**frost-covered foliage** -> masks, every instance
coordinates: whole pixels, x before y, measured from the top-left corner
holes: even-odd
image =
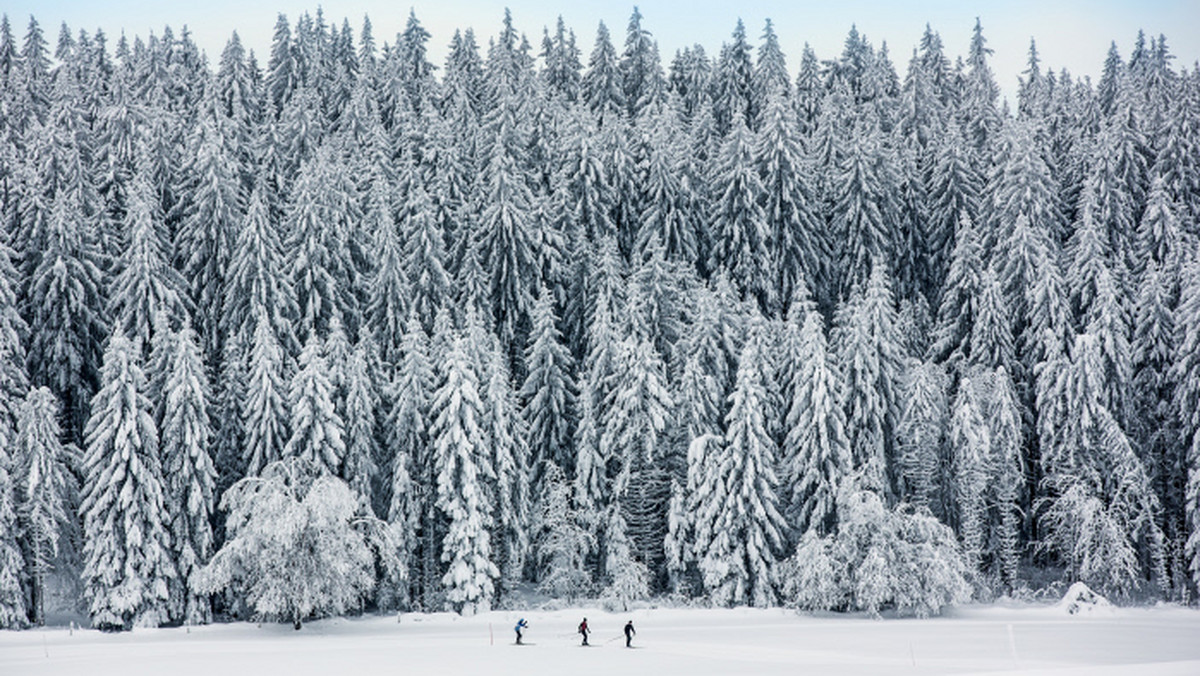
[[[342,481],[299,457],[264,466],[261,475],[240,480],[223,495],[220,507],[227,512],[227,540],[200,574],[198,587],[208,593],[224,592],[249,609],[255,617],[293,623],[298,630],[305,619],[340,614],[360,607],[374,585],[375,552],[387,551],[387,535],[382,523],[360,511],[359,497]]]
[[[85,536],[83,575],[93,626],[108,630],[161,625],[169,620],[169,588],[178,573],[170,551],[169,512],[157,430],[151,415],[151,404],[144,394],[145,383],[140,363],[140,346],[118,332],[109,339],[102,375],[102,386],[92,401],[93,412],[85,431],[86,449],[82,466],[84,477],[81,507]]]
[[[544,478],[542,493],[538,501],[532,525],[534,543],[537,549],[539,591],[559,598],[572,599],[587,593],[591,589],[592,579],[585,560],[595,547],[595,538],[572,502],[571,487],[558,465],[549,465]]]
[[[1159,38],[1141,37],[1124,57],[1113,47],[1096,82],[1046,67],[1033,49],[1013,103],[1002,102],[983,25],[977,22],[960,56],[929,26],[900,75],[891,52],[852,28],[839,52],[784,54],[783,27],[736,24],[722,45],[690,46],[664,62],[649,18],[635,10],[618,45],[603,24],[585,39],[560,20],[537,50],[510,12],[495,35],[433,35],[414,14],[386,46],[321,12],[279,18],[260,64],[236,35],[208,60],[188,30],[114,40],[64,26],[54,51],[33,19],[23,37],[0,25],[0,436],[8,457],[15,529],[0,536],[22,550],[0,586],[26,594],[30,621],[42,617],[39,577],[53,567],[51,615],[68,609],[77,575],[99,625],[208,620],[203,593],[183,594],[197,566],[232,535],[211,507],[234,484],[283,459],[301,457],[341,480],[391,529],[371,608],[470,611],[510,601],[522,584],[581,577],[618,607],[664,593],[765,606],[779,601],[778,560],[842,531],[838,497],[853,477],[892,514],[932,515],[956,534],[980,596],[1016,591],[1057,571],[1116,598],[1193,599],[1200,568],[1200,278],[1195,261],[1200,229],[1200,76]],[[24,493],[34,449],[51,449],[49,424],[25,422],[30,444],[14,443],[22,401],[33,387],[57,399],[64,471],[84,480],[84,511],[54,481]],[[545,484],[556,466],[587,551],[582,558],[544,554],[532,516],[564,488]],[[93,397],[118,376],[101,371],[112,333],[123,334],[145,383]],[[102,443],[129,449],[127,458],[91,447],[84,428],[138,421]],[[234,600],[216,598],[216,617],[240,611]],[[445,63],[431,62],[437,39],[449,41]],[[124,461],[131,474],[96,475]]]
[[[783,594],[789,605],[808,610],[862,610],[873,614],[886,609],[923,616],[940,613],[946,606],[965,601],[970,596],[970,570],[952,531],[925,509],[902,504],[892,509],[887,508],[875,492],[846,487],[838,496],[838,531],[824,538],[811,531],[802,538],[793,557],[782,566]]]
[[[28,572],[30,577],[32,621],[40,625],[44,620],[45,581],[59,557],[71,544],[71,539],[77,530],[74,515],[78,499],[78,485],[74,472],[78,464],[78,451],[72,446],[63,444],[58,420],[60,413],[58,402],[48,388],[31,389],[18,409],[14,450],[23,465],[11,467],[10,472],[16,481],[18,501],[26,545]],[[19,568],[12,567],[14,575]]]

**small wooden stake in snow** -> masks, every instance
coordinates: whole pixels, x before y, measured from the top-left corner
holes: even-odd
[[[912,643],[910,641],[910,656],[912,663],[912,665],[915,669],[916,665],[915,654],[914,648]]]
[[[493,627],[492,623],[489,623],[489,641],[490,645],[494,645],[494,636]]]
[[[48,647],[45,630],[43,632],[43,639],[44,653],[46,658],[50,657],[49,656],[48,651]]]

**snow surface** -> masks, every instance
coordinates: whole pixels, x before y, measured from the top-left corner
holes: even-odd
[[[0,673],[5,676],[50,675],[92,676],[285,674],[289,676],[351,674],[605,675],[828,674],[1200,674],[1200,612],[1176,607],[1121,609],[1097,616],[1070,616],[1060,607],[979,606],[956,609],[948,618],[872,620],[861,616],[801,615],[782,610],[707,610],[647,609],[616,615],[595,609],[489,613],[467,618],[449,614],[380,616],[312,622],[295,632],[290,625],[241,623],[166,629],[142,629],[116,634],[61,628],[0,633]],[[585,615],[593,629],[592,648],[580,648],[575,628]],[[529,620],[526,647],[513,646],[513,625],[520,616]],[[636,623],[635,650],[625,650],[620,631],[628,618]]]

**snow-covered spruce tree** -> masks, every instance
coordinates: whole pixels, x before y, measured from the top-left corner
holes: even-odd
[[[492,560],[490,529],[492,521],[484,485],[493,475],[481,421],[484,406],[480,399],[476,374],[469,358],[465,338],[457,337],[443,363],[441,382],[433,396],[430,416],[432,420],[429,435],[432,448],[438,510],[445,516],[449,526],[441,545],[441,561],[447,565],[442,580],[447,608],[465,614],[487,611],[491,605],[500,572]]]
[[[375,269],[369,285],[365,319],[381,352],[381,357],[385,364],[395,366],[402,358],[400,347],[409,310],[408,297],[408,279],[404,264],[404,247],[393,217],[389,189],[380,178],[376,178],[369,189],[366,213],[367,227],[374,235],[374,247]]]
[[[172,553],[178,574],[172,581],[170,613],[171,619],[189,624],[200,624],[210,621],[211,611],[208,597],[198,589],[197,574],[212,554],[213,540],[211,518],[215,505],[214,493],[216,471],[209,453],[210,425],[207,409],[210,394],[198,340],[190,326],[185,325],[173,341],[173,350],[167,363],[160,448],[164,474]]]
[[[482,422],[486,446],[491,449],[491,464],[494,470],[492,485],[494,519],[492,534],[493,549],[500,572],[501,593],[509,591],[521,580],[529,547],[529,514],[531,502],[529,432],[519,408],[507,365],[507,359],[493,334],[489,353],[488,380],[482,394],[484,406]]]
[[[572,487],[557,464],[548,463],[542,485],[542,492],[536,503],[531,525],[531,533],[536,549],[538,589],[544,593],[569,600],[586,595],[591,589],[593,581],[586,559],[596,545],[594,534],[572,499]]]
[[[333,387],[330,381],[328,364],[323,354],[322,340],[312,330],[300,356],[296,372],[290,383],[288,397],[291,419],[291,435],[283,451],[283,458],[295,457],[303,459],[330,474],[338,475],[345,455],[345,422],[335,409]]]
[[[40,262],[32,272],[25,302],[29,319],[30,337],[27,360],[31,384],[48,386],[63,405],[63,425],[69,440],[79,441],[88,416],[88,404],[98,385],[101,362],[101,346],[107,333],[103,280],[100,256],[92,230],[84,225],[84,216],[77,201],[64,194],[55,199],[48,223],[47,239],[41,249]]]
[[[705,586],[714,603],[721,605],[749,604],[763,608],[774,604],[776,599],[774,584],[776,553],[783,549],[785,526],[777,495],[777,449],[768,429],[766,380],[768,376],[760,328],[754,328],[742,351],[726,421],[725,439],[717,458],[709,465],[711,474],[707,480],[721,483],[701,508],[703,518],[713,523],[713,540],[700,563]]]
[[[732,128],[712,169],[712,184],[723,187],[715,199],[711,229],[714,240],[711,268],[725,270],[741,295],[755,298],[765,305],[773,295],[775,268],[768,246],[770,235],[767,216],[763,209],[764,185],[755,168],[753,138],[745,125],[744,116],[740,112],[733,116]]]
[[[350,321],[357,311],[356,291],[357,279],[347,242],[351,224],[357,217],[357,200],[351,197],[352,186],[345,185],[347,178],[340,173],[341,168],[331,148],[322,148],[311,161],[305,162],[291,192],[286,217],[285,255],[289,261],[288,274],[299,312],[298,338],[306,342],[313,331],[324,340],[335,314],[351,332],[356,328]]]
[[[1077,336],[1067,364],[1061,369],[1052,392],[1048,397],[1061,416],[1053,421],[1062,427],[1048,445],[1043,441],[1042,456],[1046,483],[1052,497],[1045,500],[1042,518],[1047,531],[1047,544],[1063,558],[1071,576],[1107,593],[1129,593],[1143,572],[1142,560],[1147,560],[1157,582],[1164,583],[1162,536],[1156,517],[1159,507],[1141,458],[1136,455],[1123,429],[1107,406],[1104,388],[1102,349],[1095,335],[1086,332]]]
[[[978,222],[981,185],[982,181],[975,167],[971,149],[964,140],[957,124],[948,124],[943,137],[937,145],[934,158],[927,173],[925,188],[929,203],[929,221],[926,225],[926,243],[928,255],[932,258],[925,264],[932,270],[936,289],[941,288],[950,263],[946,255],[956,240],[958,226],[964,214],[973,223]]]
[[[189,282],[192,299],[197,315],[195,323],[201,336],[206,364],[215,364],[221,357],[221,340],[220,327],[225,286],[242,208],[237,161],[221,128],[221,122],[214,118],[217,104],[215,100],[207,102],[205,117],[196,128],[189,142],[192,152],[188,168],[186,189],[180,192],[185,196],[178,206],[181,216],[175,236],[175,252],[178,259],[177,266]],[[208,96],[215,97],[215,88],[211,88]]]
[[[799,280],[805,280],[819,299],[829,299],[831,276],[831,243],[820,219],[810,166],[804,154],[796,124],[794,111],[781,92],[775,91],[766,96],[760,131],[756,138],[755,157],[764,189],[764,213],[769,234],[770,250],[778,262],[778,286],[775,297],[781,303],[790,302]]]
[[[788,358],[794,362],[790,383],[785,383],[785,398],[789,403],[785,423],[786,434],[782,449],[783,484],[790,493],[790,502],[787,507],[788,524],[797,535],[813,530],[822,535],[831,531],[835,520],[836,500],[841,484],[851,474],[852,464],[845,415],[841,405],[844,400],[842,376],[828,348],[822,315],[811,310],[801,318],[789,317],[789,322],[802,321],[795,348],[789,351]],[[792,314],[799,314],[794,304]]]
[[[987,508],[984,497],[990,472],[991,441],[990,430],[986,424],[982,403],[978,400],[976,388],[967,373],[960,380],[957,396],[952,404],[947,442],[951,451],[952,472],[954,479],[954,521],[963,543],[963,555],[971,571],[978,571],[985,547]]]
[[[575,388],[571,373],[573,369],[571,354],[562,341],[553,296],[546,287],[542,287],[541,294],[534,307],[532,319],[533,325],[525,353],[526,376],[520,392],[523,401],[522,416],[528,428],[531,469],[537,475],[542,474],[544,463],[553,462],[568,471],[574,466],[571,440],[574,410]]]
[[[1015,587],[1021,555],[1021,505],[1024,499],[1026,467],[1022,453],[1023,431],[1022,411],[1011,377],[1002,366],[977,378],[977,383],[986,384],[985,413],[990,435],[991,446],[989,464],[990,470],[986,498],[989,509],[989,548],[991,556],[991,567],[1004,590],[1011,592]]]
[[[284,354],[273,332],[267,312],[257,313],[256,326],[248,358],[245,397],[239,402],[242,427],[244,431],[243,461],[247,476],[258,475],[265,466],[282,458],[289,436],[288,394],[285,387]]]
[[[1175,338],[1175,354],[1171,374],[1178,386],[1175,391],[1174,406],[1179,435],[1178,444],[1186,450],[1185,466],[1188,473],[1186,487],[1185,508],[1188,536],[1184,557],[1191,575],[1191,584],[1200,589],[1200,265],[1193,261],[1185,267],[1179,307],[1176,311]]]
[[[428,409],[434,383],[434,374],[430,365],[428,339],[418,318],[412,313],[401,346],[404,357],[389,388],[387,399],[391,405],[385,427],[385,457],[389,459],[387,492],[388,506],[386,517],[392,531],[400,578],[387,581],[395,590],[395,601],[403,606],[409,602],[409,581],[420,583],[410,571],[419,570],[413,557],[420,543],[427,548],[432,546],[432,506],[427,496],[432,469],[428,453]],[[418,527],[426,532],[423,541],[418,542]]]
[[[158,212],[157,202],[148,178],[143,169],[134,174],[130,188],[125,228],[127,241],[121,256],[120,272],[116,275],[108,301],[110,315],[115,326],[132,339],[139,341],[148,350],[151,343],[151,331],[161,311],[174,327],[189,315],[189,302],[185,279],[168,263],[166,242],[164,242],[162,217]]]
[[[485,273],[495,324],[503,344],[511,346],[520,324],[527,320],[533,301],[533,291],[539,285],[532,231],[533,199],[514,149],[500,145],[484,173],[486,206],[480,215],[477,235],[479,261]]]
[[[698,220],[694,207],[694,183],[690,178],[684,151],[685,130],[677,108],[678,98],[672,97],[661,114],[652,119],[653,128],[649,132],[648,154],[644,170],[645,181],[641,188],[642,192],[640,222],[635,251],[644,258],[646,250],[652,240],[657,240],[668,259],[684,261],[694,265],[697,261],[699,241]]]
[[[80,510],[84,521],[84,567],[82,572],[92,625],[105,630],[127,630],[135,626],[157,626],[169,621],[169,586],[177,574],[171,555],[162,466],[159,453],[158,436],[151,413],[151,402],[143,395],[144,379],[140,364],[140,347],[118,332],[111,335],[105,354],[101,388],[92,399],[92,415],[85,430],[86,450],[82,469],[84,478]]]
[[[294,294],[285,271],[287,267],[284,258],[278,230],[272,218],[267,185],[259,179],[254,186],[234,244],[226,284],[221,329],[246,346],[253,343],[259,320],[258,313],[265,313],[269,329],[274,333],[276,342],[285,355],[295,354],[299,349],[292,324],[298,315]]]
[[[74,472],[78,459],[78,452],[74,447],[62,444],[58,402],[46,387],[31,389],[18,408],[14,451],[21,464],[10,468],[16,486],[21,524],[25,539],[30,580],[31,620],[36,625],[44,624],[45,612],[46,578],[54,568],[60,553],[71,546],[71,539],[77,532],[75,513],[79,488]]]
[[[834,334],[839,367],[845,380],[843,407],[845,411],[854,469],[864,471],[863,488],[877,490],[890,499],[893,486],[888,474],[895,469],[892,465],[893,433],[899,409],[897,391],[902,363],[902,350],[895,327],[897,322],[886,264],[876,260],[865,291],[857,293],[842,306]]]
[[[13,459],[6,444],[0,448],[0,629],[23,628],[29,624],[26,592],[22,583],[26,573],[26,567],[19,544],[20,527],[18,523]],[[44,616],[39,603],[44,594],[43,579],[45,573],[38,568],[42,559],[56,554],[57,539],[54,535],[55,528],[48,533],[33,533],[32,539],[42,551],[35,549],[31,569],[28,573],[33,578],[34,590],[34,621],[39,624]],[[47,525],[53,528],[56,524],[51,516]]]
[[[405,181],[409,185],[408,193],[400,211],[405,218],[398,224],[405,235],[405,250],[404,268],[407,274],[408,284],[407,299],[413,309],[422,317],[433,317],[438,309],[452,293],[451,280],[445,269],[445,236],[438,220],[434,217],[433,206],[428,193],[419,179],[419,170],[406,158],[403,171],[413,172],[416,176]],[[377,303],[386,305],[381,298]]]
[[[360,501],[344,482],[302,458],[294,457],[265,466],[260,476],[247,477],[234,484],[221,499],[221,508],[229,513],[226,523],[227,541],[200,574],[200,588],[207,593],[226,592],[243,602],[258,618],[289,622],[298,630],[305,619],[340,614],[359,607],[374,585],[375,552],[387,553],[390,545],[384,523],[359,513]]]
[[[839,295],[844,299],[852,289],[866,281],[877,261],[891,261],[897,247],[899,211],[897,197],[900,192],[895,161],[877,130],[856,128],[851,133],[850,145],[836,168],[831,227],[834,237],[842,241],[842,246],[837,255],[840,272]]]
[[[624,517],[619,496],[603,513],[603,528],[605,535],[605,552],[604,569],[607,580],[601,596],[607,609],[614,612],[617,610],[628,611],[630,602],[644,599],[649,595],[651,578],[651,572],[647,564],[635,557],[632,551],[632,543],[628,536],[628,526]]]
[[[628,539],[626,544],[642,564],[652,568],[659,563],[665,524],[658,507],[665,507],[666,496],[660,493],[662,455],[666,452],[665,435],[668,418],[673,408],[664,365],[656,350],[647,340],[634,335],[625,339],[618,348],[617,378],[609,392],[605,417],[600,420],[603,430],[599,440],[599,456],[607,461],[610,496],[627,511],[619,517],[608,515],[606,528],[619,523],[625,532],[620,535]],[[612,544],[606,534],[605,548]]]
[[[901,499],[918,507],[928,507],[936,514],[943,513],[940,502],[941,479],[946,430],[950,409],[947,393],[949,380],[944,366],[933,362],[910,359],[904,369],[900,386],[900,413],[896,434],[897,453],[901,480]]]
[[[374,488],[378,477],[377,459],[380,454],[378,446],[377,412],[380,408],[380,399],[375,380],[375,364],[374,343],[367,337],[355,346],[347,361],[343,386],[345,391],[344,433],[345,451],[341,475],[362,501],[366,512],[371,513],[375,502]]]
[[[955,237],[955,244],[942,292],[931,352],[936,360],[958,368],[970,356],[970,342],[975,314],[975,306],[980,295],[980,276],[983,270],[982,248],[975,225],[965,214],[961,214]]]
[[[600,21],[593,50],[590,56],[587,71],[583,76],[581,92],[583,101],[602,126],[612,119],[619,119],[626,113],[624,89],[617,56],[608,30],[604,23]]]
[[[1048,233],[1059,241],[1065,238],[1064,225],[1052,175],[1044,160],[1045,154],[1033,124],[1028,121],[1009,121],[1006,126],[996,154],[993,171],[988,180],[979,223],[984,257],[990,257],[1020,217],[1024,216],[1031,227]]]

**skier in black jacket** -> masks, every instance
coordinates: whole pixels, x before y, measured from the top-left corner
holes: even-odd
[[[633,636],[636,635],[636,631],[633,625],[632,620],[627,622],[624,628],[625,638],[626,636],[626,647],[631,647],[631,641]]]

